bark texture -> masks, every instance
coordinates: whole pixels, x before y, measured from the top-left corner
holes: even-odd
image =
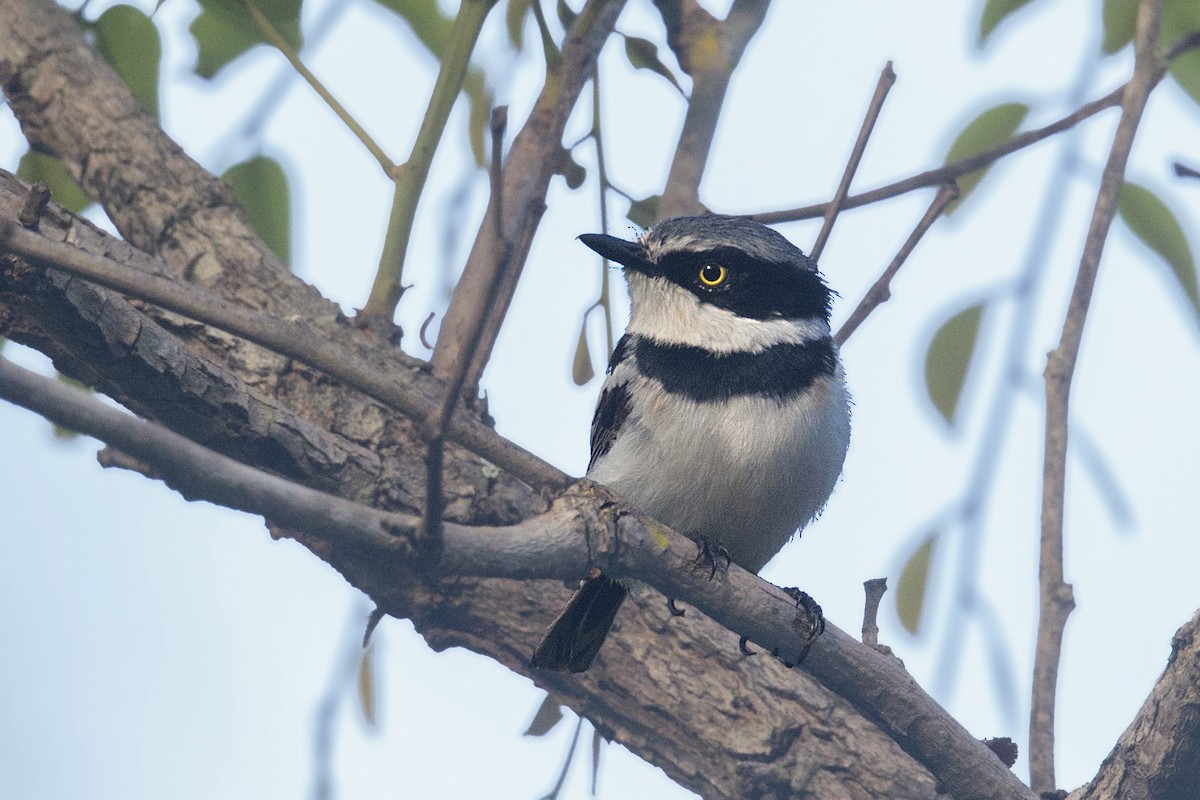
[[[1194,800],[1200,796],[1200,611],[1173,636],[1171,653],[1166,669],[1136,717],[1120,738],[1092,783],[1071,795],[1071,800]]]

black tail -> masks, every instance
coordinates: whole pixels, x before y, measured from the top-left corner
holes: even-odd
[[[585,582],[570,600],[566,608],[555,621],[535,651],[531,661],[532,667],[577,673],[587,670],[603,644],[617,612],[629,592],[623,585],[613,580],[601,576]]]

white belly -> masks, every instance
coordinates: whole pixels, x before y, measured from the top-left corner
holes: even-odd
[[[727,549],[733,562],[756,573],[779,549],[823,508],[840,474],[849,440],[849,399],[840,370],[833,378],[819,378],[805,394],[783,402],[754,395],[735,397],[724,403],[698,403],[663,391],[658,383],[639,376],[631,380],[643,384],[633,394],[639,398],[611,450],[597,460],[587,475],[626,496],[653,517],[681,533],[699,534]]]

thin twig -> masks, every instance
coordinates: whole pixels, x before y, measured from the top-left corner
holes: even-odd
[[[873,284],[835,335],[835,342],[840,346],[844,344],[873,311],[891,297],[890,284],[892,280],[921,239],[950,202],[958,196],[958,186],[952,182],[942,186],[924,215],[890,264]]]
[[[580,11],[562,47],[562,60],[557,66],[548,66],[546,80],[530,115],[510,147],[506,159],[504,198],[509,210],[504,220],[505,232],[503,242],[497,239],[489,217],[484,219],[443,320],[431,362],[434,375],[444,380],[456,373],[469,332],[479,314],[487,318],[481,341],[467,374],[466,387],[477,387],[510,305],[535,234],[545,210],[546,194],[562,144],[563,131],[585,82],[592,76],[598,53],[609,36],[626,0],[589,0]],[[495,255],[503,245],[512,248],[492,307],[485,306],[488,288],[498,283],[495,271],[501,264]]]
[[[607,172],[601,122],[601,96],[599,71],[593,76],[592,87],[593,114],[590,137],[594,140],[596,155],[599,190],[599,206],[602,234],[608,234],[609,224],[607,196],[610,185]],[[610,276],[609,261],[601,257],[601,284],[599,296],[596,302],[591,308],[601,308],[604,314],[607,354],[611,355],[614,349],[614,323],[610,299]]]
[[[319,370],[422,424],[439,406],[409,378],[352,355],[301,320],[279,320],[208,293],[195,286],[134,269],[16,227],[10,222],[0,220],[0,250],[12,253],[229,332]],[[563,488],[569,481],[568,475],[501,437],[473,417],[454,414],[447,436],[534,487]]]
[[[1070,389],[1101,256],[1113,220],[1128,158],[1149,95],[1163,73],[1163,64],[1156,53],[1162,0],[1142,0],[1138,9],[1134,72],[1122,100],[1122,113],[1102,176],[1093,214],[1058,346],[1049,355],[1045,372],[1046,388],[1046,422],[1039,580],[1040,607],[1033,679],[1029,742],[1031,786],[1037,794],[1057,789],[1054,761],[1054,720],[1056,688],[1065,624],[1074,606],[1073,591],[1063,578],[1063,518]]]
[[[498,0],[464,0],[455,19],[435,84],[411,153],[407,161],[389,172],[395,183],[388,225],[377,271],[370,293],[362,312],[368,319],[372,317],[391,321],[403,291],[403,269],[417,209],[435,155],[451,111],[462,89],[468,70],[470,60],[484,22]]]
[[[1063,118],[1044,127],[1019,134],[1001,145],[973,156],[858,195],[848,196],[842,206],[842,210],[852,209],[888,199],[925,187],[943,184],[987,166],[1001,158],[1070,128],[1106,109],[1120,104],[1129,84],[1125,84],[1104,97],[1085,105]],[[816,218],[825,215],[830,204],[822,203],[803,207],[772,212],[764,212],[748,215],[751,219],[768,224]]]
[[[465,356],[458,371],[448,380],[443,401],[437,412],[426,420],[425,432],[427,443],[425,508],[420,539],[423,553],[433,564],[440,558],[442,549],[442,515],[444,511],[443,480],[444,444],[448,423],[458,402],[474,352],[478,348],[486,319],[482,314],[477,320],[465,347]],[[498,238],[503,235],[502,200],[503,183],[502,166],[502,149],[507,123],[508,106],[498,106],[491,111],[490,128],[492,140],[492,154],[490,171],[493,196],[490,206],[493,212],[495,230]],[[506,271],[503,266],[496,270],[497,281],[489,290],[490,299],[494,296],[498,285]],[[500,259],[507,262],[512,250],[505,244],[500,251]]]
[[[238,0],[242,5],[269,43],[279,50],[311,87],[364,145],[381,166],[386,175],[391,176],[397,167],[384,151],[348,111],[301,61],[298,54],[264,14],[256,8],[250,0]]]
[[[887,96],[896,79],[892,62],[888,60],[880,75],[876,87],[856,141],[837,189],[825,212],[823,224],[809,254],[814,261],[819,261],[858,167],[864,154],[866,146]]]
[[[1128,82],[1103,97],[1082,106],[1070,114],[1044,127],[1016,135],[1004,144],[966,159],[923,172],[911,177],[861,194],[848,197],[842,205],[842,210],[856,208],[888,199],[928,186],[943,184],[989,165],[1001,158],[1070,128],[1108,108],[1121,105]],[[822,203],[793,209],[745,215],[765,225],[823,217],[830,204]],[[1155,81],[1161,80],[1170,61],[1200,45],[1200,30],[1181,37],[1168,51],[1165,57],[1166,62],[1155,65]]]
[[[1018,382],[1003,377],[1021,374],[1030,349],[1042,293],[1051,270],[1050,245],[1062,227],[1066,212],[1068,195],[1080,145],[1086,131],[1076,127],[1055,142],[1057,152],[1054,165],[1045,177],[1046,190],[1035,217],[1036,223],[1028,239],[1012,291],[1014,306],[997,373],[1001,378],[985,412],[981,438],[978,443],[962,497],[952,515],[962,526],[951,595],[972,600],[951,604],[945,624],[934,679],[934,692],[941,696],[952,696],[968,637],[966,628],[969,616],[980,620],[985,636],[1000,637],[998,630],[988,630],[987,617],[980,612],[986,607],[977,590],[984,561],[983,546],[988,507],[997,488],[995,475],[1003,461],[1006,447],[1019,438],[1011,432],[1018,407]],[[1082,54],[1070,94],[1072,105],[1081,103],[1094,75],[1094,54]],[[948,530],[955,520],[947,519],[922,529]],[[1016,726],[1016,703],[1002,703],[1012,718],[1012,726]],[[1010,663],[1003,676],[1015,683],[1015,670]]]

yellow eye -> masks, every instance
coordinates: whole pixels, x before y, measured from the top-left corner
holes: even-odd
[[[715,264],[706,264],[701,269],[699,273],[699,280],[703,286],[711,288],[719,286],[726,282],[729,272],[727,268],[721,265]]]

